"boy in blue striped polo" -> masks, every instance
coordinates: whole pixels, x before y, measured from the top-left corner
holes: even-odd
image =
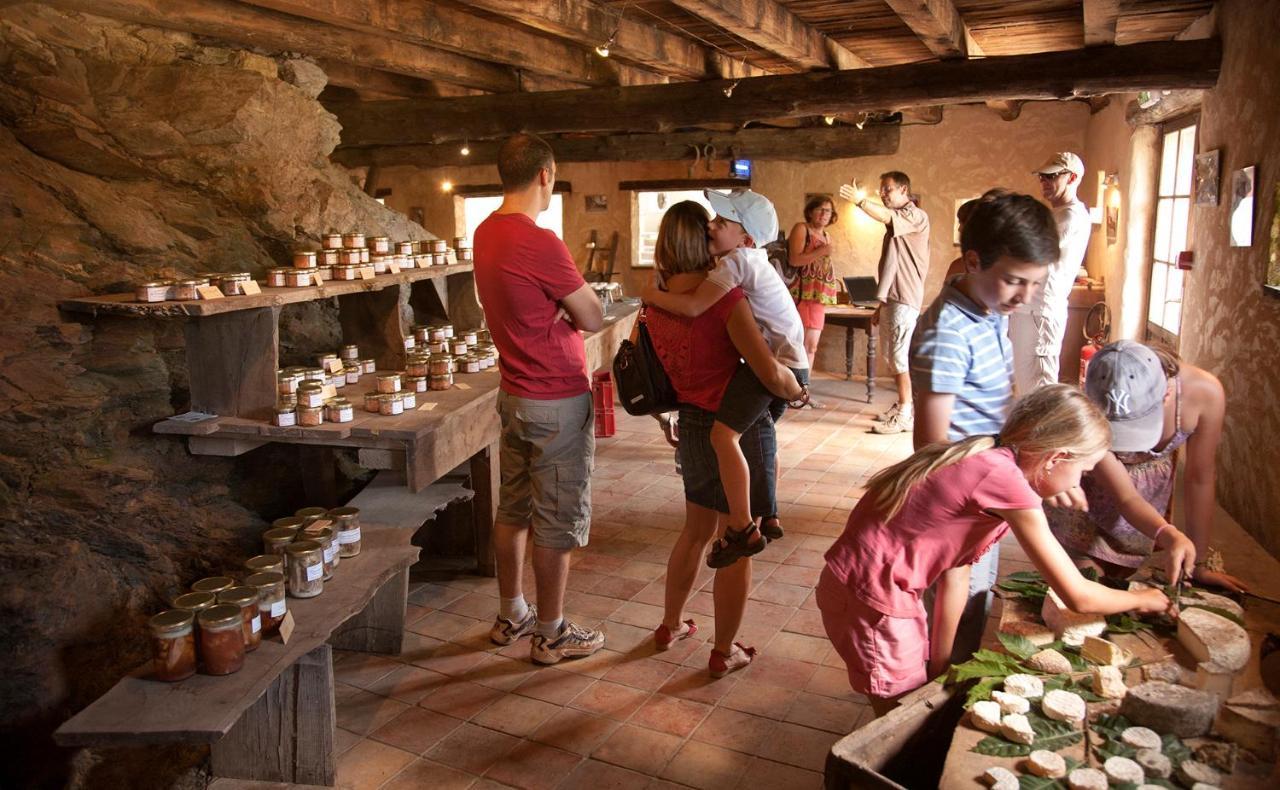
[[[1056,225],[1049,209],[1028,195],[1007,193],[983,198],[965,224],[961,238],[964,273],[950,281],[918,321],[911,343],[910,369],[915,401],[913,442],[915,450],[932,443],[948,443],[977,434],[998,434],[1014,400],[1012,347],[1008,335],[1008,316],[1033,298],[1045,281],[1050,264],[1057,260],[1059,249]],[[996,544],[971,568],[969,599],[956,634],[953,662],[965,661],[979,647],[998,567],[999,548]]]

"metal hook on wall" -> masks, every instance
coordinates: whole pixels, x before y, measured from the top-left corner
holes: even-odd
[[[697,145],[691,145],[695,153],[695,158],[688,168],[688,177],[691,178],[694,176],[694,172],[698,164],[701,160],[702,154],[701,148]]]
[[[713,165],[717,149],[714,144],[708,143],[705,147],[704,152],[704,156],[706,160],[706,170],[709,174],[713,169]]]

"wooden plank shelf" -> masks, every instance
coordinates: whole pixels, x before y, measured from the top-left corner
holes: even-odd
[[[374,279],[349,281],[328,280],[319,286],[292,288],[271,288],[263,286],[259,295],[231,296],[213,300],[169,301],[146,303],[135,301],[134,295],[130,293],[75,298],[60,302],[60,307],[65,310],[93,315],[111,315],[140,318],[170,318],[181,317],[196,318],[266,307],[271,307],[380,290],[395,285],[401,285],[473,271],[473,265],[469,262],[423,268],[407,269],[395,274],[375,275]]]

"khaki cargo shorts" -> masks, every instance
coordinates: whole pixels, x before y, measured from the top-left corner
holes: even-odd
[[[538,400],[517,397],[499,390],[497,404],[501,424],[500,449],[501,482],[497,519],[508,524],[532,523],[534,545],[564,550],[587,546],[591,511],[590,475],[594,465],[594,417],[591,393],[558,400]]]

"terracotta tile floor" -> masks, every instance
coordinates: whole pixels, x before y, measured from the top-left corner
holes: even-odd
[[[465,575],[412,586],[404,653],[394,658],[335,652],[340,788],[606,788],[719,787],[819,788],[826,753],[836,740],[872,718],[865,699],[849,690],[842,663],[825,639],[813,594],[825,549],[839,532],[870,474],[910,453],[910,435],[880,436],[869,433],[872,415],[889,405],[889,392],[881,386],[874,406],[861,401],[865,385],[819,376],[813,388],[824,409],[793,412],[779,425],[781,516],[788,535],[754,560],[752,595],[740,640],[760,649],[753,667],[715,681],[706,672],[713,622],[708,569],[688,610],[700,625],[698,635],[659,655],[652,648],[651,631],[660,621],[665,561],[684,520],[682,489],[671,451],[654,421],[617,412],[617,435],[598,441],[591,545],[575,554],[565,606],[573,620],[605,628],[607,648],[591,658],[540,668],[528,662],[529,639],[501,649],[487,643],[487,630],[497,609],[496,580]],[[1024,554],[1006,544],[1003,572],[1027,568]]]

